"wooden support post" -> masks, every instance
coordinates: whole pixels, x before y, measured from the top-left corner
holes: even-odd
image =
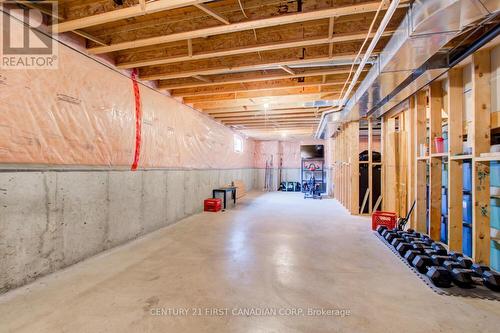
[[[372,214],[373,202],[373,192],[372,188],[373,184],[373,160],[372,156],[373,152],[373,126],[372,119],[368,117],[368,155],[369,153],[368,160],[368,198],[369,214]],[[364,208],[361,210],[364,211]]]
[[[462,174],[462,160],[454,160],[449,158],[448,167],[448,244],[449,250],[460,252],[462,251],[462,223],[463,219],[462,208],[463,193]],[[448,91],[447,96],[448,118],[449,157],[459,154],[463,152],[463,148],[463,73],[461,68],[453,68],[448,73]]]
[[[384,156],[385,154],[384,165],[385,185],[383,198],[384,210],[393,212],[397,212],[397,171],[396,173],[397,164],[396,157],[399,152],[397,150],[398,145],[396,143],[398,136],[395,129],[395,118],[386,118],[387,124],[385,128],[385,147]]]
[[[416,202],[415,211],[415,217],[416,221],[415,230],[419,232],[427,232],[426,219],[427,212],[426,195],[426,183],[427,185],[426,173],[427,161],[416,159],[415,176],[415,198]],[[414,96],[415,100],[415,137],[416,153],[419,157],[421,144],[426,145],[426,101],[427,98],[425,90],[421,90]]]
[[[414,98],[410,98],[410,107],[407,113],[406,121],[407,145],[407,166],[408,170],[407,179],[407,208],[409,209],[413,203],[416,199],[416,191],[415,189],[416,185],[415,181],[416,157],[416,137],[415,133],[416,129],[415,125],[416,121],[416,102]],[[416,215],[414,211],[410,218],[409,224],[411,228],[416,229]]]
[[[473,157],[478,157],[482,153],[489,152],[490,142],[490,111],[491,107],[490,76],[490,50],[482,50],[473,54],[472,61],[473,72],[472,73],[472,99],[473,107],[472,111],[473,115],[472,128],[472,149]],[[490,184],[489,177],[489,162],[484,162],[474,161],[472,168],[472,190],[473,212],[472,220],[473,256],[473,261],[489,265],[490,260],[490,205],[489,188]]]
[[[346,146],[349,151],[350,169],[350,174],[349,176],[351,181],[350,192],[351,210],[351,214],[359,214],[359,179],[360,175],[359,170],[359,122],[352,122],[349,124],[350,130],[350,139],[349,145]]]
[[[431,155],[437,153],[435,143],[434,145],[435,138],[442,137],[442,83],[439,81],[434,81],[430,86],[430,143],[431,147],[430,172],[429,178],[430,184],[430,229],[429,234],[432,239],[436,240],[440,240],[441,218],[442,184],[442,157],[434,157]]]

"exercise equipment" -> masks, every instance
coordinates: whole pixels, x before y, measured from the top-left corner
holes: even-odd
[[[445,255],[432,255],[431,258],[436,266],[442,266],[445,261],[452,261],[452,257]]]
[[[490,271],[490,267],[476,263],[474,263],[470,268],[473,270],[476,276],[482,276],[484,272],[489,271]]]
[[[439,287],[446,288],[450,287],[452,283],[452,276],[449,271],[442,267],[435,266],[431,266],[428,270],[426,274],[427,277],[431,280],[434,285]]]
[[[447,260],[443,262],[442,267],[446,268],[447,270],[451,271],[456,268],[464,268],[463,266],[454,260]]]
[[[469,259],[464,257],[459,257],[457,260],[457,262],[463,266],[463,268],[471,269],[473,263],[472,260]]]
[[[488,271],[483,272],[482,277],[483,282],[485,286],[494,291],[500,292],[500,274],[497,273],[490,270],[486,270]]]
[[[388,229],[387,226],[383,225],[379,225],[378,227],[377,225],[376,231],[380,234],[382,235],[383,231],[387,230]]]
[[[473,287],[473,283],[472,276],[473,271],[469,269],[461,268],[453,268],[451,271],[451,275],[454,283],[458,286],[462,288],[471,288]]]
[[[405,259],[407,260],[410,265],[414,259],[417,255],[421,254],[421,252],[417,250],[416,250],[411,249],[407,250],[404,256]]]
[[[396,250],[397,250],[399,254],[403,256],[407,251],[411,249],[411,245],[408,243],[404,242],[401,242],[397,245]]]
[[[312,175],[307,184],[309,189],[309,190],[304,192],[304,199],[310,198],[315,199],[322,199],[321,190],[321,184],[316,182],[314,175]]]
[[[418,254],[420,255],[415,256],[414,260],[412,262],[412,266],[416,268],[420,273],[425,274],[430,266],[433,266],[433,263],[431,259],[428,255]]]

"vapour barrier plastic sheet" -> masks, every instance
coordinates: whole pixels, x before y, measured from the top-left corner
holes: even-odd
[[[21,165],[96,166],[129,168],[133,163],[136,143],[135,104],[133,85],[131,79],[61,44],[59,50],[59,69],[55,70],[0,70],[0,163]],[[236,133],[172,98],[139,84],[141,103],[142,123],[139,168],[240,168],[253,166],[254,141],[243,139],[243,153],[234,153],[234,137]]]

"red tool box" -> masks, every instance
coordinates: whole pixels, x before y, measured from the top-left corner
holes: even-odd
[[[211,199],[205,199],[204,202],[204,211],[215,212],[221,211],[222,201],[220,198],[214,198],[216,199],[209,198]]]

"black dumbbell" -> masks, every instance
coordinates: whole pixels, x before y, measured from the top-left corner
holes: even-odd
[[[376,229],[377,233],[382,234],[383,231],[386,230],[387,230],[387,226],[382,225],[378,225]]]
[[[385,239],[385,237],[389,231],[390,230],[386,229],[381,232],[382,237],[384,237]]]
[[[447,251],[445,247],[439,243],[435,242],[431,245],[434,250],[439,252],[444,254],[441,255],[446,255],[447,253]]]
[[[462,265],[457,262],[453,260],[447,260],[443,262],[442,266],[448,270],[451,271],[456,268],[465,268]]]
[[[410,249],[406,251],[404,257],[408,262],[408,263],[412,264],[413,261],[417,254],[418,255],[422,253],[418,250]]]
[[[469,269],[461,268],[455,268],[451,270],[451,275],[454,283],[458,286],[462,288],[471,288],[473,287],[473,283],[472,276],[473,271]]]
[[[484,271],[482,275],[482,279],[485,286],[494,291],[500,292],[500,274],[497,273],[490,270],[488,271]]]
[[[433,263],[430,257],[426,255],[425,255],[420,254],[415,256],[414,260],[412,262],[412,266],[416,268],[419,272],[423,274],[427,272],[428,267],[433,266]]]
[[[480,277],[482,276],[484,272],[489,271],[490,271],[490,267],[476,263],[474,263],[471,267],[471,268],[474,272],[474,275]]]
[[[386,234],[385,238],[389,243],[390,244],[391,244],[393,239],[398,237],[398,234],[395,232],[390,232]]]
[[[454,260],[458,260],[459,257],[463,257],[463,254],[458,252],[452,251],[450,251],[448,255],[452,257]]]
[[[463,266],[463,268],[471,269],[473,263],[470,259],[463,257],[459,257],[457,260],[457,262]]]
[[[435,285],[438,287],[450,287],[452,282],[452,277],[449,271],[446,269],[442,267],[434,266],[430,266],[427,271],[426,275],[433,283]]]
[[[434,265],[438,266],[442,266],[445,261],[452,261],[452,259],[450,256],[440,255],[432,255],[431,258],[433,261]]]
[[[408,243],[404,242],[400,242],[397,246],[396,249],[401,256],[403,256],[407,251],[411,249],[411,245]]]
[[[404,239],[400,237],[397,237],[392,240],[391,244],[395,249],[400,244],[398,243],[405,242],[405,240]]]

